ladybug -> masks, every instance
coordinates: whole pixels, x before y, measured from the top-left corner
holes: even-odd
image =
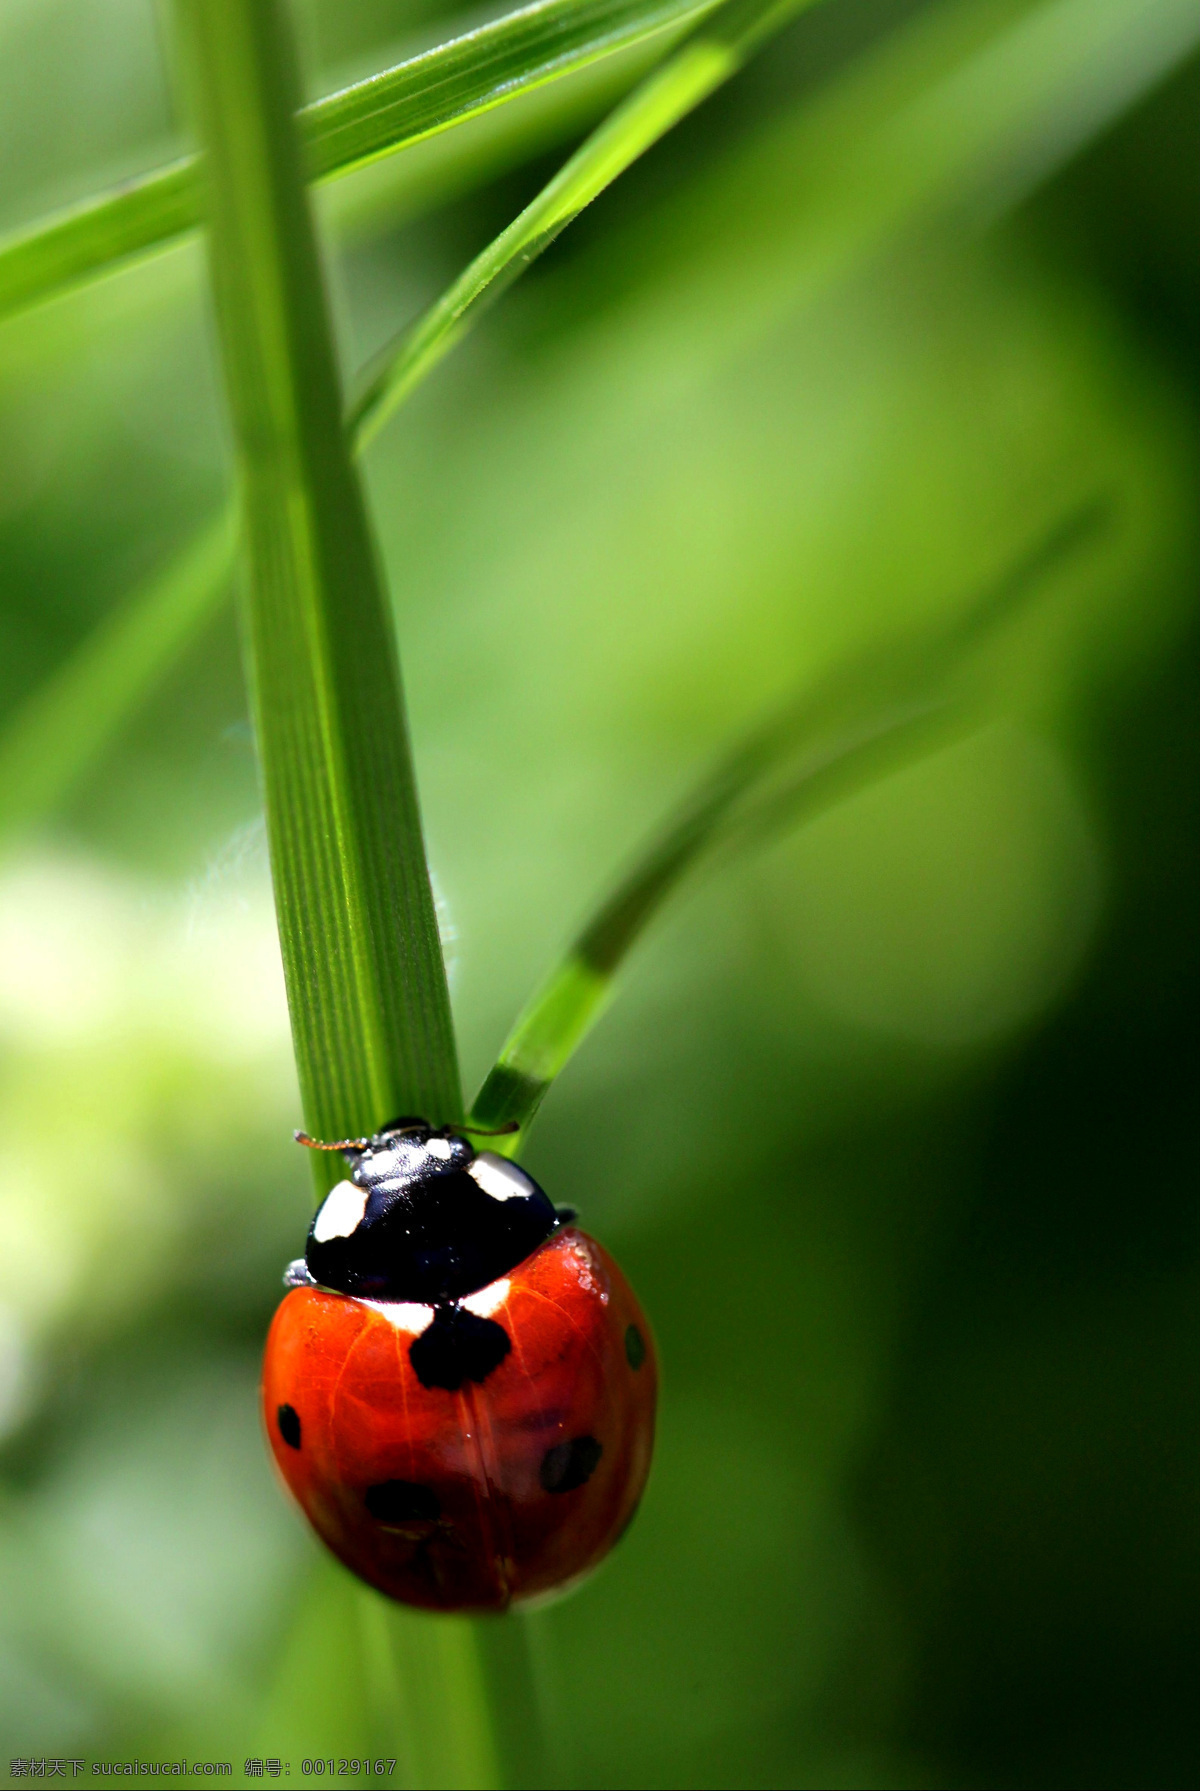
[[[635,1296],[613,1259],[516,1164],[420,1119],[397,1119],[371,1138],[322,1145],[298,1132],[300,1143],[344,1152],[351,1170],[320,1205],[269,1332],[263,1372],[263,1413],[272,1452],[284,1482],[323,1541],[355,1574],[396,1600],[434,1610],[492,1610],[568,1587],[598,1564],[631,1522],[647,1477],[652,1449],[657,1375],[653,1337]]]

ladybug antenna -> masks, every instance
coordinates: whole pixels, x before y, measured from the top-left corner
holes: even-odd
[[[302,1130],[296,1130],[293,1135],[296,1142],[308,1148],[326,1151],[365,1151],[371,1140],[364,1138],[328,1142],[316,1140]]]
[[[454,1128],[452,1130],[488,1137],[498,1137],[513,1134],[521,1130],[520,1122],[515,1119],[498,1128],[490,1129],[464,1124]]]

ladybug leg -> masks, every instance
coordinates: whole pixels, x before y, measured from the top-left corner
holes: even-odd
[[[295,1141],[307,1148],[324,1151],[349,1152],[363,1152],[370,1143],[369,1139],[364,1138],[335,1141],[318,1141],[302,1130],[296,1130],[293,1135]]]
[[[470,1557],[474,1551],[462,1537],[453,1520],[443,1517],[433,1523],[394,1531],[412,1544],[412,1551],[406,1565],[406,1570],[423,1579],[440,1598],[459,1576],[447,1572],[445,1556]]]
[[[444,1520],[437,1527],[437,1531],[421,1541],[415,1549],[411,1565],[413,1571],[427,1577],[439,1594],[444,1594],[449,1583],[441,1557],[445,1551],[467,1556],[470,1552],[452,1524]]]

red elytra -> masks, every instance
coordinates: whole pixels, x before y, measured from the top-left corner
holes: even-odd
[[[595,1567],[631,1521],[646,1481],[652,1452],[657,1375],[653,1337],[637,1299],[613,1259],[589,1236],[568,1225],[507,1274],[463,1303],[504,1326],[512,1350],[479,1384],[468,1381],[456,1392],[420,1384],[409,1358],[409,1346],[432,1316],[428,1307],[370,1301],[305,1285],[286,1294],[270,1328],[264,1364],[262,1408],[274,1459],[287,1486],[322,1539],[349,1569],[394,1599],[435,1610],[494,1610],[565,1587]]]

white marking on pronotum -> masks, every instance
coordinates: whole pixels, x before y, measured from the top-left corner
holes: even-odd
[[[493,1153],[484,1151],[478,1154],[466,1170],[485,1193],[498,1200],[520,1197],[528,1198],[533,1192],[533,1185],[527,1176],[513,1164]]]
[[[340,1237],[350,1237],[362,1220],[369,1191],[348,1180],[342,1180],[330,1191],[318,1213],[313,1230],[314,1241],[321,1243]]]
[[[448,1140],[439,1138],[429,1138],[426,1148],[429,1154],[442,1160],[449,1161],[453,1155],[453,1148]]]
[[[363,1302],[382,1315],[395,1329],[418,1335],[424,1331],[432,1321],[434,1314],[432,1306],[418,1303],[392,1302],[371,1300]]]
[[[569,1242],[569,1248],[575,1265],[578,1281],[587,1291],[598,1293],[602,1304],[608,1304],[609,1294],[606,1278],[596,1273],[597,1264],[584,1239],[577,1234]]]
[[[478,1317],[489,1318],[505,1303],[510,1290],[510,1279],[505,1277],[466,1297],[461,1301],[462,1305]]]

